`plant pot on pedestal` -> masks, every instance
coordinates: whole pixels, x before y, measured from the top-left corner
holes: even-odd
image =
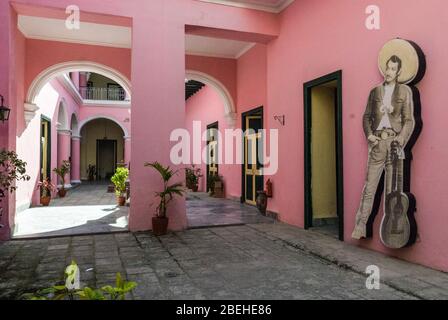
[[[157,236],[166,235],[167,233],[169,219],[166,217],[153,217],[152,220],[152,230],[155,236]]]
[[[117,196],[117,204],[120,206],[125,206],[126,202],[126,197],[124,196]]]
[[[67,192],[67,190],[65,189],[59,189],[58,192],[58,194],[60,198],[64,198],[66,196]]]
[[[267,202],[268,198],[266,192],[264,191],[257,191],[258,195],[256,201],[257,207],[262,215],[266,215],[267,206]]]
[[[40,200],[41,205],[45,207],[48,206],[49,206],[51,199],[51,197],[49,196],[44,196],[46,197],[41,197]]]

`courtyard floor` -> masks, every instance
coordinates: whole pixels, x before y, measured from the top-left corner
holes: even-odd
[[[16,240],[0,244],[0,299],[16,299],[23,293],[61,283],[65,266],[74,259],[80,266],[82,284],[97,287],[114,282],[116,272],[121,272],[126,278],[137,282],[138,286],[128,298],[135,299],[444,299],[448,298],[448,278],[447,274],[391,258],[377,253],[352,246],[316,232],[303,230],[280,223],[270,223],[239,226],[193,229],[157,237],[149,233],[118,233],[33,240]],[[379,290],[367,290],[365,268],[373,263],[381,269],[381,286]]]
[[[186,200],[187,213],[188,227],[192,228],[212,226],[219,226],[245,224],[266,223],[271,223],[275,220],[262,215],[256,207],[241,203],[237,201],[210,197],[207,193],[195,192],[197,193],[189,192]]]
[[[57,197],[52,199],[49,207],[43,207],[39,206],[30,208],[17,214],[15,228],[13,236],[18,238],[73,235],[97,233],[108,233],[116,231],[126,231],[128,226],[128,207],[119,207],[117,204],[115,193],[107,193],[107,184],[103,183],[83,183],[83,184],[68,191],[66,197],[62,198]]]

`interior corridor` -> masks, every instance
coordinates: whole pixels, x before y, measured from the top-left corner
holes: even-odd
[[[64,236],[71,235],[92,234],[127,231],[128,227],[128,215],[129,207],[117,207],[115,193],[107,193],[107,183],[91,183],[86,182],[79,186],[69,190],[65,198],[61,198],[57,197],[52,199],[49,207],[33,207],[18,213],[16,217],[16,223],[13,238],[19,238]]]

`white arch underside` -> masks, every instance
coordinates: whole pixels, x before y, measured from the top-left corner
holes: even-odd
[[[93,116],[83,120],[79,123],[78,124],[78,128],[76,132],[73,132],[74,135],[80,137],[81,135],[82,128],[88,123],[95,120],[102,119],[106,119],[111,121],[118,125],[122,130],[124,134],[124,139],[129,139],[130,137],[129,133],[126,127],[121,124],[118,120],[113,117],[106,115],[96,115],[94,116]]]
[[[230,127],[234,127],[236,119],[236,108],[233,100],[231,95],[227,89],[220,81],[209,75],[205,73],[197,71],[191,70],[186,70],[186,79],[198,81],[203,83],[209,86],[214,88],[218,93],[224,105],[224,112],[228,123]]]
[[[97,73],[105,76],[118,83],[126,91],[129,96],[131,96],[131,83],[127,77],[110,67],[95,62],[85,61],[71,61],[53,65],[41,72],[33,81],[28,90],[26,102],[30,104],[35,104],[35,100],[39,93],[45,85],[55,77],[64,73],[81,71]]]

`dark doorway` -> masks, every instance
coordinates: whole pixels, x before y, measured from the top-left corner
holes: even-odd
[[[342,108],[342,72],[339,71],[304,84],[304,107],[305,183],[305,229],[312,228],[319,232],[338,237],[342,242],[344,239],[343,192]]]
[[[42,181],[47,179],[51,177],[51,131],[50,133],[51,124],[50,120],[42,116],[41,119],[40,142],[40,180]]]
[[[252,205],[256,205],[257,192],[264,190],[264,179],[261,162],[258,156],[259,154],[259,147],[262,141],[263,117],[263,107],[260,107],[242,114],[242,127],[244,134],[243,149],[244,163],[242,167],[242,191],[241,202]]]
[[[96,154],[97,162],[97,180],[108,180],[112,177],[115,172],[117,163],[117,140],[97,140],[97,156]]]
[[[218,134],[219,126],[218,122],[213,123],[207,126],[207,157],[208,155],[206,178],[207,187],[206,191],[209,192],[210,188],[210,177],[214,176],[219,174],[218,155],[218,147],[219,149],[218,140]]]

